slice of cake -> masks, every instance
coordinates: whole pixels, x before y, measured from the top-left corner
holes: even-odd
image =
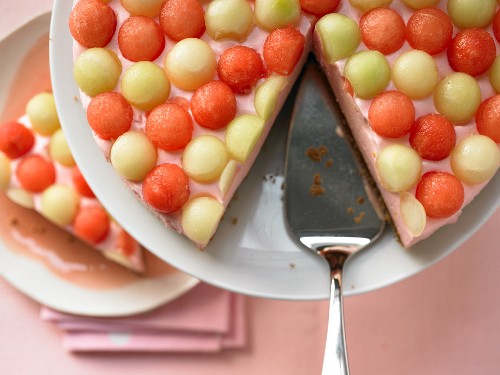
[[[26,208],[33,209],[52,222],[99,250],[107,257],[137,272],[144,272],[142,247],[110,217],[90,189],[74,161],[59,123],[52,94],[47,91],[34,96],[27,104],[25,115],[15,121],[6,122],[0,126],[0,192],[16,203]]]
[[[217,0],[206,2],[194,0],[122,1],[80,0],[75,3],[68,22],[74,40],[74,77],[81,91],[82,103],[87,112],[87,119],[104,154],[124,181],[166,225],[187,236],[200,248],[205,247],[214,233],[231,198],[252,165],[267,135],[311,48],[313,15],[303,13],[299,0]],[[331,2],[322,12],[332,11],[336,5]]]
[[[500,36],[500,7],[495,0],[393,0],[343,0],[336,12],[320,18],[315,27],[314,50],[329,80],[348,122],[356,142],[382,194],[402,244],[408,247],[427,237],[444,225],[455,222],[464,206],[471,202],[497,171],[500,160],[500,57],[498,57]]]

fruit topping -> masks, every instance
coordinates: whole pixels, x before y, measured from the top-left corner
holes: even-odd
[[[469,184],[476,184],[485,182],[495,174],[500,164],[500,152],[496,143],[489,137],[482,135],[469,135],[457,144],[452,152],[450,161],[454,174],[463,182]]]
[[[46,189],[42,194],[41,199],[41,214],[53,222],[61,226],[65,226],[72,223],[78,211],[79,205],[79,197],[76,191],[71,187],[66,185],[56,184]]]
[[[440,0],[403,0],[403,4],[404,3],[411,8],[416,10],[421,9],[428,7],[431,7],[439,3]]]
[[[376,96],[371,103],[368,113],[368,119],[373,130],[380,136],[390,138],[398,138],[407,134],[415,121],[415,108],[413,103],[407,95],[398,91],[386,91]]]
[[[264,127],[265,121],[259,117],[254,115],[250,115],[242,115],[231,121],[226,130],[225,137],[225,143],[228,151],[231,158],[243,163],[246,161],[252,152],[260,138]]]
[[[361,40],[361,33],[357,23],[350,18],[344,15],[336,13],[332,13],[322,17],[316,24],[315,31],[320,38],[323,51],[329,63],[332,64],[341,59],[346,58],[353,54],[356,50]]]
[[[494,61],[491,67],[489,74],[489,79],[492,86],[497,93],[500,93],[500,56],[497,56]]]
[[[422,204],[410,193],[406,192],[402,192],[400,195],[400,210],[401,216],[407,228],[413,236],[418,236],[422,233],[425,228],[426,222],[427,221],[426,216],[425,210]]]
[[[133,118],[133,110],[131,106],[123,96],[123,95],[117,92],[104,92],[92,98],[87,108],[87,119],[90,126],[99,138],[106,140],[116,139],[122,134],[130,129]]]
[[[153,18],[158,15],[163,4],[165,0],[120,0],[123,7],[133,16],[145,16]]]
[[[222,172],[220,176],[219,183],[219,187],[222,197],[226,196],[230,189],[232,185],[239,168],[239,163],[234,160],[230,160]]]
[[[153,109],[147,116],[145,130],[148,137],[155,147],[168,151],[174,151],[183,149],[192,138],[193,128],[193,122],[189,113],[183,108],[175,104],[163,104]]]
[[[47,160],[41,156],[34,154],[36,155],[31,155],[21,160],[16,169],[16,175],[22,187],[28,191],[37,193],[43,191],[55,182],[56,176],[56,171],[52,162]]]
[[[444,159],[448,157],[456,142],[455,130],[453,124],[444,116],[437,114],[428,114],[417,119],[411,129],[409,141],[411,145],[423,159],[436,161]]]
[[[0,154],[0,191],[5,191],[8,187],[10,183],[11,176],[11,172],[10,159],[5,154],[1,153]]]
[[[188,38],[199,38],[205,32],[205,21],[203,8],[198,0],[166,0],[161,8],[159,20],[164,32],[167,36],[175,41],[179,41]]]
[[[0,151],[2,152],[11,159],[19,158],[29,152],[33,147],[35,142],[35,138],[32,132],[22,124],[12,121],[0,125]]]
[[[6,194],[9,199],[16,204],[17,204],[22,207],[29,209],[34,209],[35,206],[33,194],[23,189],[17,188],[11,188],[6,191]]]
[[[164,66],[167,76],[174,85],[183,90],[193,91],[212,80],[216,71],[217,63],[215,54],[209,45],[205,42],[199,39],[193,38],[188,38],[177,43],[169,52],[166,57]]]
[[[84,240],[92,244],[97,244],[103,241],[108,235],[110,228],[110,219],[107,212],[100,206],[87,206],[89,207],[84,207],[79,210],[74,220],[73,227],[77,235]]]
[[[496,0],[482,0],[479,5],[478,0],[449,0],[447,6],[448,13],[456,26],[462,29],[471,28],[481,28],[489,25],[494,15],[496,7]]]
[[[228,153],[224,143],[217,137],[210,135],[201,135],[193,139],[185,148],[182,158],[182,167],[189,177],[198,182],[205,183],[209,183],[218,179],[227,164],[229,160]]]
[[[475,116],[477,129],[480,134],[490,137],[495,143],[500,143],[500,95],[496,95],[483,101],[477,111]]]
[[[165,37],[162,28],[153,19],[143,16],[135,16],[127,19],[120,28],[118,35],[118,45],[121,52],[125,58],[134,62],[143,61],[152,61],[159,57],[165,47]]]
[[[130,131],[121,135],[112,145],[110,157],[111,162],[116,171],[123,177],[128,180],[136,182],[142,181],[148,172],[155,167],[157,160],[157,152],[154,146],[144,133]]]
[[[263,56],[265,64],[270,71],[283,75],[289,75],[293,72],[296,65],[300,59],[304,50],[305,38],[297,29],[290,27],[279,29],[273,30],[267,37],[264,43],[263,50]]]
[[[493,30],[495,37],[498,42],[500,42],[500,8],[496,13],[493,22]]]
[[[257,115],[265,120],[269,119],[275,112],[279,96],[282,91],[286,86],[288,82],[287,77],[276,75],[271,75],[262,83],[256,89],[254,97],[254,104]]]
[[[392,73],[392,80],[397,89],[408,95],[411,99],[420,99],[428,96],[432,94],[438,81],[439,75],[438,67],[433,57],[426,52],[418,50],[411,50],[400,55],[393,64]]]
[[[82,53],[76,60],[74,64],[74,78],[80,89],[86,94],[92,97],[107,91],[113,91],[117,84],[122,71],[121,63],[115,53],[104,48],[90,48]]]
[[[75,166],[75,162],[72,155],[71,151],[68,145],[64,134],[62,129],[58,129],[52,136],[50,140],[49,147],[49,153],[51,158],[66,167],[71,167]]]
[[[393,144],[382,149],[376,160],[376,169],[381,183],[385,189],[391,192],[401,192],[407,190],[415,184],[421,176],[422,166],[422,161],[416,151],[409,147],[399,144]]]
[[[349,3],[356,8],[362,11],[362,12],[366,12],[375,8],[382,7],[386,6],[392,3],[392,0],[349,0]]]
[[[54,97],[52,93],[45,92],[47,93],[41,93],[36,95],[29,100],[26,107],[26,111],[33,130],[38,133],[45,136],[51,135],[60,128],[60,124],[56,109]]]
[[[225,127],[235,116],[237,109],[237,105],[235,96],[232,90],[228,85],[221,81],[216,80],[208,83],[202,86],[195,91],[191,99],[190,107],[194,118],[199,125],[206,128],[217,130]]]
[[[364,14],[359,21],[359,25],[361,32],[361,36],[363,41],[368,48],[372,50],[377,50],[385,55],[390,54],[398,50],[402,47],[405,40],[405,23],[401,16],[394,10],[387,8],[375,8]]]
[[[261,57],[254,49],[245,46],[237,45],[224,51],[220,57],[217,69],[220,80],[227,84],[235,93],[242,94],[246,94],[250,92],[259,79],[265,75],[265,68]]]
[[[481,93],[480,88],[476,80],[472,77],[464,73],[453,73],[444,78],[438,83],[434,92],[434,104],[439,113],[445,116],[454,123],[460,124],[465,123],[473,117],[481,102]]]
[[[95,198],[95,196],[85,179],[80,170],[78,166],[74,166],[71,172],[71,176],[72,182],[78,193],[83,196],[89,198]]]
[[[209,242],[217,227],[224,212],[224,207],[214,198],[206,196],[201,196],[192,199],[182,208],[182,225],[184,232],[189,238],[198,243],[204,245]]]
[[[243,42],[252,29],[254,24],[253,17],[253,12],[249,3],[245,0],[212,0],[206,9],[205,14],[205,19],[206,29],[211,38],[215,40],[228,39],[232,39]]]
[[[487,31],[480,29],[468,29],[459,32],[453,39],[447,51],[449,64],[454,71],[466,73],[473,76],[479,75],[487,71],[494,62],[496,55],[496,48],[494,40]]]
[[[301,14],[301,8],[299,0],[255,0],[254,12],[257,23],[263,28],[267,30],[273,30],[277,28],[282,28],[296,23],[299,21]]]
[[[70,14],[69,23],[69,29],[74,39],[83,46],[88,48],[97,47],[103,47],[107,45],[112,38],[115,31],[117,22],[115,14],[111,7],[100,0],[79,0],[76,4]]]
[[[341,0],[300,0],[300,4],[303,10],[316,16],[317,17],[321,17],[329,13],[332,13],[337,7],[340,1]]]
[[[451,41],[453,33],[453,25],[448,15],[440,9],[434,8],[424,8],[417,11],[409,18],[406,28],[406,37],[410,45],[415,49],[421,50],[433,55],[437,54],[445,50]]]
[[[385,56],[381,53],[377,51],[361,51],[350,56],[346,62],[344,69],[344,74],[351,84],[355,93],[359,98],[366,99],[372,98],[386,88],[391,78],[391,71],[390,66]]]
[[[180,209],[187,201],[190,195],[189,182],[189,178],[183,170],[178,165],[165,163],[157,166],[149,172],[143,182],[142,190],[145,201],[156,210],[165,213],[171,213]]]
[[[146,61],[142,61],[134,64],[127,69],[123,75],[121,86],[122,94],[131,105],[141,110],[148,111],[165,102],[169,96],[171,88],[170,83],[164,71],[157,65],[152,62]]]
[[[416,193],[416,197],[422,204],[428,217],[435,218],[447,218],[459,211],[463,204],[464,200],[464,189],[460,181],[452,174],[446,172],[432,171],[424,174],[417,185]]]

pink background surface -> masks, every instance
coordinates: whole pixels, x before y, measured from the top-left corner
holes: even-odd
[[[459,374],[489,375],[500,373],[500,283],[499,278],[500,262],[499,235],[500,211],[497,211],[482,229],[449,257],[423,272],[400,283],[372,293],[345,299],[346,327],[352,374],[389,375],[436,375]],[[76,355],[67,353],[62,349],[59,330],[39,319],[40,306],[22,295],[0,279],[0,374],[107,374],[219,374],[232,373],[242,375],[263,373],[275,375],[320,374],[326,323],[326,302],[297,302],[277,301],[248,298],[249,343],[245,349],[228,351],[218,354],[193,355],[157,354],[96,354]],[[52,0],[0,0],[0,39],[31,18],[51,9]]]

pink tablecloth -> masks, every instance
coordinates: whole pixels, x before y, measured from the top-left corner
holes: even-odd
[[[453,254],[433,267],[396,285],[368,294],[346,299],[346,326],[352,375],[490,375],[500,373],[500,357],[498,350],[500,339],[500,262],[499,235],[500,211],[497,212],[482,229]],[[100,375],[159,374],[191,375],[198,374],[225,374],[250,375],[262,373],[274,375],[307,375],[320,373],[326,316],[326,304],[322,302],[287,302],[249,298],[248,303],[249,345],[244,349],[226,351],[220,354],[193,355],[153,354],[97,354],[75,355],[62,350],[58,328],[39,320],[39,305],[20,294],[0,279],[0,374]],[[33,16],[50,9],[52,0],[1,0],[0,5],[0,38]]]

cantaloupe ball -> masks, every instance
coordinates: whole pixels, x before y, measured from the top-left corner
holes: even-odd
[[[184,205],[182,212],[182,225],[185,235],[198,244],[205,245],[209,242],[215,232],[224,212],[223,205],[215,199],[211,197],[202,196],[194,198]]]
[[[138,132],[130,131],[121,135],[112,145],[110,158],[111,162],[117,173],[128,180],[136,182],[142,181],[145,177],[147,173],[155,167],[157,160],[157,152],[155,147],[145,134]]]
[[[246,0],[212,0],[209,4],[205,11],[205,20],[206,30],[210,37],[215,40],[228,39],[233,39],[243,43],[253,26],[253,11],[249,4]]]
[[[189,91],[193,91],[212,80],[214,76],[217,67],[217,63],[215,53],[205,41],[195,38],[186,38],[177,43],[169,52],[166,57],[164,66],[167,76],[172,83],[179,88]]]
[[[52,93],[45,92],[47,93],[39,93],[30,99],[26,107],[26,112],[31,123],[33,130],[42,135],[47,136],[52,135],[56,130],[60,128],[60,124],[55,104],[55,101]]]
[[[169,97],[171,88],[170,83],[164,71],[153,62],[145,61],[141,61],[134,64],[127,69],[122,78],[121,87],[122,94],[131,105],[141,110],[148,111],[165,102]]]
[[[454,174],[463,182],[470,184],[478,184],[486,181],[494,175],[500,164],[500,152],[496,143],[489,137],[482,135],[470,135],[457,144],[452,152],[450,161]]]
[[[0,152],[0,191],[5,191],[9,185],[10,184],[11,172],[10,159],[4,154]]]
[[[117,84],[122,71],[122,66],[116,54],[108,49],[102,48],[91,48],[83,52],[76,60],[73,70],[75,80],[80,89],[85,93],[92,97],[107,91],[113,91]]]
[[[210,135],[202,135],[192,139],[185,148],[182,158],[182,167],[189,177],[198,182],[207,183],[217,180],[226,166],[229,159],[225,144],[217,137]]]
[[[413,186],[419,179],[423,168],[422,161],[416,151],[409,147],[399,144],[393,144],[384,148],[377,157],[376,162],[376,169],[383,187],[390,192],[401,192],[406,190]]]
[[[70,149],[68,145],[64,134],[61,128],[52,135],[49,146],[49,152],[51,157],[58,162],[64,166],[68,167],[72,167],[76,164],[73,157]]]
[[[41,214],[53,222],[61,226],[65,226],[72,223],[77,213],[79,206],[79,196],[73,188],[67,185],[55,184],[43,191],[41,198]]]

